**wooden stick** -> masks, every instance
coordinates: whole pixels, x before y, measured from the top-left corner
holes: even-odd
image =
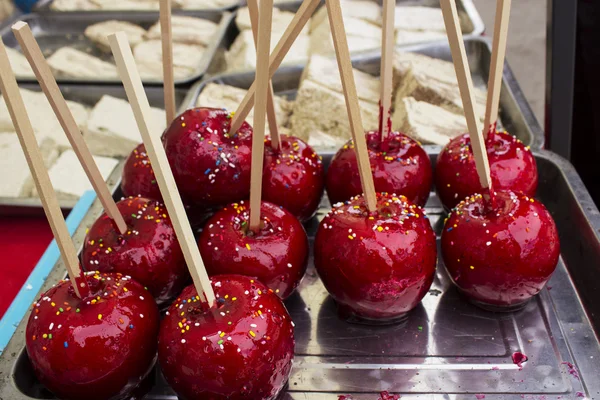
[[[352,136],[354,141],[362,187],[369,211],[375,211],[376,207],[376,195],[367,147],[358,98],[353,72],[346,32],[343,20],[340,0],[326,0],[327,7],[330,26],[345,98]]]
[[[160,0],[160,18],[162,49],[163,73],[164,100],[167,122],[167,127],[172,123],[176,116],[175,92],[174,81],[173,55],[172,42],[172,26],[171,9],[172,7],[171,0]]]
[[[495,131],[498,117],[499,102],[501,89],[507,41],[511,4],[511,0],[497,0],[497,4],[494,31],[489,80],[488,81],[488,91],[485,117],[483,131],[483,138],[487,138],[488,132]]]
[[[384,0],[383,3],[382,51],[381,68],[381,88],[380,127],[381,143],[386,138],[391,128],[390,111],[392,99],[393,81],[393,62],[395,43],[394,35],[395,29],[395,0]]]
[[[215,301],[215,296],[188,219],[165,152],[159,135],[151,135],[149,125],[151,118],[151,109],[140,78],[127,37],[122,31],[108,36],[119,74],[122,80],[147,152],[149,157],[166,207],[168,211],[188,267],[199,295],[212,306]]]
[[[466,53],[455,0],[441,0],[441,5],[458,83],[460,91],[470,136],[472,149],[481,186],[484,190],[483,194],[487,201],[493,205],[493,192],[488,158],[484,140],[480,133],[479,125],[474,106],[473,85],[470,70]]]
[[[54,191],[39,148],[37,141],[12,69],[4,43],[0,37],[0,88],[23,149],[46,215],[62,257],[75,292],[78,297],[82,298],[88,295],[90,291],[86,280],[81,271],[77,254],[59,205],[57,197]]]
[[[261,7],[259,13],[258,30],[257,41],[256,100],[253,125],[251,179],[250,194],[250,213],[249,230],[256,232],[260,227],[260,217],[264,156],[264,147],[265,127],[268,95],[269,91],[269,71],[268,62],[270,49],[272,22],[273,0],[261,0]]]
[[[274,100],[274,92],[272,82],[269,81],[268,95],[267,100],[267,119],[268,121],[271,139],[271,145],[273,149],[278,150],[280,147],[280,134],[278,128]],[[247,5],[249,12],[255,45],[256,48],[258,42],[259,10],[258,0],[247,0]]]
[[[298,36],[312,16],[314,12],[321,0],[304,0],[290,24],[284,33],[270,56],[269,65],[269,78],[272,78]],[[256,86],[254,82],[233,115],[230,132],[237,132],[253,107]]]
[[[36,77],[69,141],[103,206],[107,215],[114,221],[119,232],[124,235],[127,230],[127,226],[113,199],[108,187],[97,166],[84,140],[80,130],[61,92],[46,60],[28,25],[21,21],[13,25],[12,29],[36,76]]]

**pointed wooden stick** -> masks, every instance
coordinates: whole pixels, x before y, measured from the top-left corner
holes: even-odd
[[[276,150],[280,148],[280,135],[278,127],[274,101],[274,92],[272,82],[269,81],[268,95],[267,100],[267,118],[269,125],[271,140],[271,147]],[[251,22],[255,45],[257,48],[258,38],[258,29],[259,9],[258,0],[247,0],[247,5]],[[268,57],[266,61],[268,63]]]
[[[314,12],[321,0],[304,0],[287,29],[284,33],[270,56],[269,65],[269,78],[272,78],[298,36],[312,16]],[[237,132],[253,107],[256,86],[254,82],[238,107],[233,116],[230,131],[234,133]]]
[[[37,79],[69,141],[103,206],[107,215],[114,221],[119,232],[124,235],[127,230],[127,226],[113,199],[108,187],[97,166],[84,140],[80,130],[61,92],[46,60],[28,25],[21,21],[13,25],[12,29],[19,43],[35,74]]]
[[[264,157],[264,144],[267,102],[270,84],[268,62],[270,49],[273,5],[273,0],[261,0],[261,6],[259,14],[257,41],[256,100],[253,125],[252,152],[250,199],[250,214],[249,229],[254,232],[260,230],[260,215]]]
[[[493,42],[488,85],[488,91],[485,117],[483,131],[483,138],[487,138],[488,132],[495,131],[498,117],[499,102],[501,89],[507,41],[511,4],[511,0],[497,0],[496,16],[495,18]]]
[[[326,0],[329,22],[334,44],[340,75],[346,103],[352,136],[354,141],[360,176],[362,186],[367,205],[370,211],[375,211],[376,207],[376,195],[367,147],[366,140],[354,77],[346,33],[342,15],[340,0]]]
[[[86,280],[81,271],[76,251],[60,208],[56,194],[53,189],[29,118],[13,71],[4,44],[0,37],[0,88],[24,152],[45,212],[75,292],[78,297],[82,298],[88,295],[90,291]]]
[[[171,0],[160,0],[160,22],[161,30],[162,52],[163,74],[164,99],[167,122],[167,128],[172,123],[176,116],[175,92],[174,81],[173,55],[172,36],[172,24],[171,12],[172,4]]]
[[[160,137],[150,133],[149,124],[151,120],[151,109],[140,78],[127,37],[122,31],[108,36],[112,52],[139,129],[154,171],[158,185],[176,233],[178,240],[199,295],[212,306],[215,301],[215,296],[207,274],[178,190]]]
[[[485,190],[482,194],[488,203],[493,207],[493,191],[488,158],[484,140],[480,132],[478,120],[475,111],[474,104],[473,85],[469,66],[464,44],[455,0],[441,0],[441,6],[457,78],[470,137],[471,141],[471,145],[481,186]]]
[[[392,99],[393,81],[393,62],[395,43],[394,35],[395,29],[395,0],[384,0],[383,3],[382,51],[381,66],[381,76],[380,80],[381,84],[380,117],[380,127],[381,143],[386,138],[391,128],[390,111]]]

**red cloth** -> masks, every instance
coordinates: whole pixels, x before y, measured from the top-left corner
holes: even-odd
[[[43,215],[39,217],[0,217],[0,254],[2,254],[2,261],[0,265],[0,311],[0,319],[10,305],[53,238],[51,230],[46,219]]]

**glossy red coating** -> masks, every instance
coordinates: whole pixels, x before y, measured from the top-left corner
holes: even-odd
[[[155,298],[158,304],[162,304],[176,297],[191,280],[181,249],[165,207],[157,201],[139,197],[132,197],[120,201],[116,204],[127,225],[128,229],[125,235],[121,235],[111,219],[104,212],[90,228],[85,239],[81,258],[84,269],[105,272],[118,272],[132,277],[146,287]]]
[[[427,292],[433,282],[437,259],[436,238],[428,219],[421,208],[409,202],[405,197],[385,194],[377,194],[377,211],[369,214],[364,197],[358,196],[343,204],[333,208],[320,224],[315,240],[315,266],[320,277],[330,294],[341,308],[343,314],[346,310],[358,317],[369,320],[391,320],[403,315],[415,307]]]
[[[323,194],[325,177],[321,158],[310,146],[300,139],[285,135],[281,135],[280,150],[273,150],[269,137],[265,142],[265,158],[263,176],[262,196],[264,200],[284,207],[300,220],[305,221],[311,218],[318,208]]]
[[[43,294],[33,307],[26,329],[26,348],[36,376],[44,386],[58,397],[67,400],[101,400],[126,398],[149,373],[155,363],[159,325],[159,314],[154,299],[140,284],[119,274],[88,273],[86,278],[91,290],[90,296],[79,300],[69,281],[63,281]]]
[[[412,202],[423,207],[429,196],[433,180],[433,171],[429,157],[423,148],[414,140],[399,132],[390,132],[381,144],[379,131],[372,131],[366,133],[369,157],[376,191],[400,194],[405,196]],[[363,193],[353,141],[349,141],[337,153],[333,159],[327,173],[326,188],[328,196],[332,204],[344,201]]]
[[[493,190],[512,190],[533,197],[536,193],[538,182],[537,165],[534,157],[528,147],[515,137],[505,132],[490,132],[485,142],[490,166]],[[460,202],[471,195],[483,192],[477,174],[468,134],[464,134],[453,139],[446,145],[438,157],[435,174],[435,181],[437,192],[442,202],[448,209],[452,209]]]
[[[139,196],[155,200],[162,201],[162,197],[147,153],[146,153],[144,144],[140,144],[134,149],[128,157],[123,168],[121,186],[122,191],[125,197],[135,196]]]
[[[442,235],[442,254],[449,275],[460,290],[472,300],[483,305],[510,307],[522,304],[538,293],[550,278],[556,267],[560,252],[560,245],[556,226],[551,216],[542,203],[527,196],[509,191],[496,191],[496,210],[485,212],[483,199],[479,194],[460,203],[447,220]]]
[[[251,160],[252,128],[245,121],[237,133],[230,133],[231,114],[223,109],[207,108],[194,108],[186,111],[175,119],[163,135],[163,142],[178,187],[186,204],[209,208],[221,206],[249,197]]]
[[[161,324],[159,339],[159,361],[165,378],[181,399],[237,400],[242,399],[274,399],[283,388],[291,371],[294,347],[293,323],[284,305],[276,295],[259,282],[240,275],[213,276],[212,283],[217,299],[216,305],[209,309],[206,303],[200,301],[195,288],[191,285],[185,289],[178,300],[171,306]]]
[[[291,213],[272,203],[261,202],[261,218],[263,222],[259,232],[248,234],[249,209],[246,202],[240,202],[229,206],[218,212],[207,222],[199,239],[198,244],[209,275],[230,274],[238,274],[256,278],[284,299],[291,295],[300,282],[306,271],[309,254],[309,247],[307,235],[302,225]]]

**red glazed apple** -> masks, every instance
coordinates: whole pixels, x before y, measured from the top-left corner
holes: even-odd
[[[251,156],[252,128],[245,121],[237,133],[230,133],[231,114],[222,109],[206,108],[189,109],[175,119],[163,135],[163,142],[178,187],[186,204],[210,208],[222,206],[249,197]]]
[[[406,197],[386,194],[377,194],[377,210],[370,214],[363,196],[358,196],[345,203],[336,205],[322,221],[315,239],[315,266],[320,277],[330,294],[337,303],[340,313],[351,321],[377,323],[390,323],[404,320],[408,312],[417,306],[432,284],[435,272],[437,259],[436,238],[429,221],[421,208],[409,202]]]
[[[152,167],[144,146],[144,144],[139,144],[132,152],[126,160],[122,174],[121,188],[125,197],[135,196],[139,196],[155,200],[162,201],[162,196],[158,187]]]
[[[391,131],[381,144],[380,135],[378,131],[367,132],[367,144],[376,192],[396,193],[406,196],[408,200],[420,206],[424,206],[429,196],[433,179],[433,172],[429,156],[417,142],[401,133]],[[328,196],[332,204],[344,201],[362,193],[362,189],[354,146],[351,140],[336,153],[327,172],[326,188]]]
[[[82,262],[85,270],[99,270],[103,272],[116,272],[131,276],[146,287],[155,298],[159,305],[175,298],[190,281],[189,273],[173,227],[164,206],[157,201],[138,197],[134,197],[119,201],[116,205],[123,216],[128,228],[124,235],[120,234],[112,220],[105,213],[98,218],[87,233],[82,253]]]
[[[149,373],[155,363],[159,325],[159,314],[154,299],[139,283],[120,274],[105,274],[93,272],[87,274],[86,278],[91,291],[88,297],[81,299],[77,297],[69,281],[63,281],[42,295],[34,305],[26,329],[26,349],[36,375],[45,387],[61,399],[78,400],[85,399],[94,400],[125,399]]]
[[[324,190],[324,173],[321,158],[310,146],[300,139],[281,134],[281,148],[278,152],[271,147],[271,140],[267,139],[265,143],[265,160],[263,174],[262,196],[264,200],[284,207],[301,221],[305,221],[311,218],[318,208]]]
[[[198,242],[202,257],[209,275],[230,274],[238,274],[256,278],[284,299],[291,295],[300,282],[307,268],[309,246],[306,233],[302,225],[294,216],[284,209],[271,203],[261,202],[261,216],[262,222],[260,231],[256,233],[248,233],[249,209],[244,201],[227,207],[215,214],[206,224]]]
[[[537,191],[538,179],[536,161],[530,150],[519,140],[505,132],[490,132],[485,142],[490,166],[490,171],[494,190],[512,190],[533,197]],[[453,139],[444,148],[438,157],[435,175],[436,188],[442,202],[448,209],[452,209],[461,201],[474,194],[483,192],[477,173],[468,134]]]
[[[497,191],[495,195],[495,210],[486,211],[482,195],[475,195],[462,202],[454,209],[446,222],[442,236],[442,254],[449,275],[458,288],[473,302],[489,310],[510,311],[521,307],[541,290],[555,270],[560,252],[560,245],[555,223],[543,204],[527,196],[509,191]]]
[[[161,324],[159,338],[159,360],[162,371],[167,381],[181,399],[237,400],[242,399],[275,399],[284,386],[291,370],[294,351],[293,324],[284,305],[274,293],[259,282],[240,275],[213,276],[212,283],[217,299],[216,305],[211,308],[199,299],[196,289],[192,286],[187,287],[169,310]]]

